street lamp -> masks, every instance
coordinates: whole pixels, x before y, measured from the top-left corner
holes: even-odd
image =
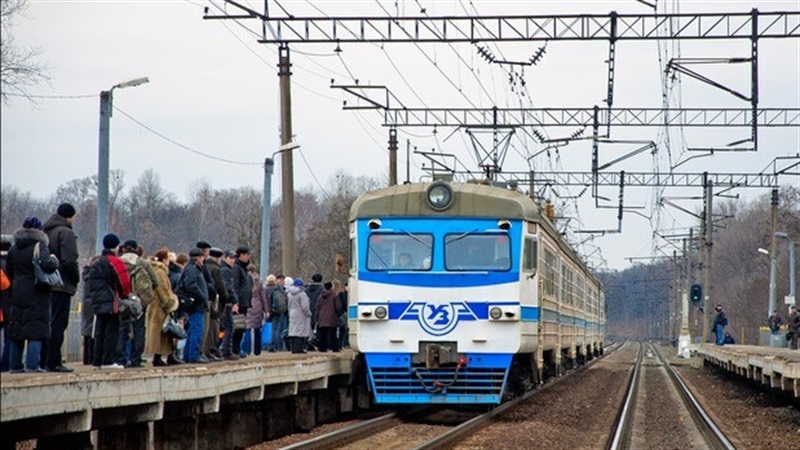
[[[767,315],[768,319],[771,315],[773,310],[775,310],[776,298],[776,283],[777,263],[775,255],[770,253],[769,251],[763,248],[758,248],[758,252],[770,256],[770,273],[769,296],[768,314]]]
[[[106,91],[101,91],[100,96],[99,146],[98,153],[98,185],[96,231],[96,251],[99,255],[103,248],[102,240],[108,229],[109,166],[110,120],[112,113],[113,90],[138,86],[149,82],[149,77],[141,77],[116,84]]]
[[[787,241],[789,252],[790,274],[789,296],[791,297],[792,305],[796,304],[796,270],[795,247],[795,242],[789,237],[787,233],[783,232],[775,232],[774,235],[776,237],[786,239]]]
[[[263,195],[262,204],[262,221],[260,263],[260,276],[264,281],[269,272],[269,252],[271,217],[271,184],[274,166],[274,160],[277,155],[286,152],[290,152],[300,147],[300,144],[294,141],[291,141],[281,146],[270,158],[265,158]],[[284,247],[283,252],[286,253],[287,234],[284,230]],[[286,199],[282,199],[282,203],[286,203]],[[286,210],[282,212],[286,215]],[[293,246],[293,238],[291,243]]]

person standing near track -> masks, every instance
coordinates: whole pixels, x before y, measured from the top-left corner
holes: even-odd
[[[717,304],[715,308],[717,312],[713,325],[714,325],[713,329],[716,335],[716,345],[724,345],[724,329],[728,324],[728,320],[721,304]]]
[[[56,212],[44,223],[43,230],[48,236],[50,253],[56,256],[59,261],[59,268],[64,285],[51,288],[50,296],[50,339],[43,342],[41,365],[49,372],[55,372],[68,373],[74,370],[64,364],[62,352],[64,337],[68,324],[72,297],[76,292],[80,277],[78,260],[79,256],[76,236],[72,228],[72,224],[76,213],[75,209],[70,203],[62,203],[58,207]]]
[[[789,332],[792,334],[791,339],[791,349],[798,350],[798,343],[800,340],[800,312],[798,312],[797,307],[793,305],[790,309],[789,324]]]

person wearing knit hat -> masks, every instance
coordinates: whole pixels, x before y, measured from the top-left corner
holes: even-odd
[[[113,233],[109,233],[104,236],[102,241],[104,249],[112,250],[119,246],[120,242],[119,237]]]
[[[64,285],[51,288],[51,315],[50,330],[51,338],[43,343],[42,353],[44,360],[41,364],[49,371],[67,373],[73,370],[63,364],[62,348],[69,320],[71,300],[76,291],[80,281],[79,258],[77,238],[73,230],[73,225],[76,209],[69,203],[61,203],[56,210],[43,225],[43,231],[48,235],[50,251],[60,260],[59,268]]]
[[[63,203],[58,206],[57,210],[57,214],[62,217],[66,219],[72,219],[76,214],[75,207],[68,203]]]
[[[31,216],[26,218],[23,222],[23,226],[21,226],[25,229],[33,229],[42,230],[43,225],[41,221],[36,217]]]

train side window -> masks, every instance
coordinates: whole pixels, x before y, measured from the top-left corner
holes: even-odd
[[[536,272],[537,268],[538,254],[538,242],[534,239],[530,238],[526,238],[524,243],[523,254],[523,271],[528,272]]]

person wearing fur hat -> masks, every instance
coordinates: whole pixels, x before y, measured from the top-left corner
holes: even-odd
[[[11,283],[11,307],[8,327],[6,336],[9,340],[9,364],[10,372],[40,372],[45,370],[40,367],[41,342],[50,338],[50,288],[46,286],[36,286],[33,260],[37,249],[41,268],[47,273],[53,273],[58,269],[59,263],[58,259],[50,253],[48,236],[42,231],[42,223],[37,217],[28,217],[23,224],[23,228],[14,231],[14,243],[7,256],[7,275]],[[24,368],[22,362],[22,354],[27,341],[27,355]]]
[[[305,344],[308,338],[312,336],[311,320],[312,314],[310,307],[310,301],[303,287],[304,285],[302,278],[296,278],[288,289],[288,305],[289,317],[288,336],[291,343],[291,347],[292,353],[306,353]]]
[[[169,251],[166,247],[157,251],[150,259],[150,264],[155,272],[158,280],[153,300],[146,310],[146,329],[144,351],[153,355],[152,363],[154,367],[176,364],[182,363],[173,356],[174,347],[172,338],[162,333],[162,325],[169,314],[177,310],[179,304],[177,296],[172,290],[168,274]],[[166,362],[162,357],[167,356]]]
[[[48,236],[50,253],[56,256],[61,264],[59,268],[64,285],[51,288],[50,302],[51,306],[50,340],[44,342],[42,350],[42,364],[48,372],[72,372],[73,370],[63,364],[63,357],[61,351],[69,319],[69,314],[72,296],[75,294],[80,278],[78,261],[79,257],[76,235],[71,227],[76,213],[75,207],[68,203],[62,203],[57,208],[56,212],[43,224],[43,230]]]
[[[186,312],[189,314],[189,320],[183,361],[190,363],[209,363],[210,361],[202,355],[202,341],[205,328],[205,312],[208,308],[209,293],[208,284],[204,275],[204,267],[205,255],[203,250],[195,248],[191,250],[189,254],[190,260],[183,271],[179,282],[178,295],[184,295],[192,301]]]

